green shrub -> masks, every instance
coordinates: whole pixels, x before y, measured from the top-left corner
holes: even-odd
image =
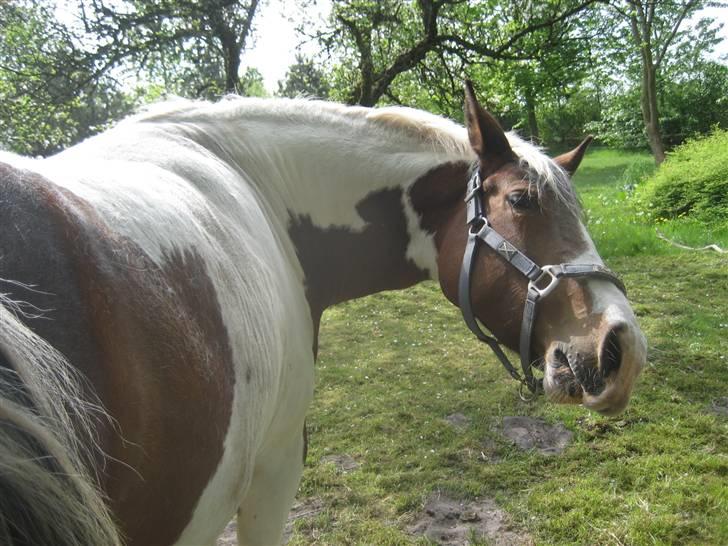
[[[728,223],[728,131],[717,129],[709,136],[701,139],[689,141],[672,152],[658,170],[637,189],[635,196],[635,205],[658,221],[688,216],[707,223]]]

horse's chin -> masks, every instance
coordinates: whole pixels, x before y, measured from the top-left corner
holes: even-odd
[[[626,406],[629,397],[614,397],[609,401],[600,401],[598,397],[591,396],[585,392],[569,365],[558,362],[547,362],[544,366],[544,378],[543,382],[545,394],[551,402],[559,404],[580,404],[587,408],[606,416],[614,416],[620,414]]]

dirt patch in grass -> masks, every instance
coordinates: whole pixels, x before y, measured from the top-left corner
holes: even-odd
[[[469,427],[471,423],[471,419],[465,415],[458,412],[459,413],[454,413],[444,418],[445,422],[458,432],[463,432]]]
[[[350,456],[346,454],[336,454],[332,455],[328,455],[321,458],[321,463],[330,463],[334,465],[338,471],[344,473],[352,471],[356,469],[360,466],[359,463]]]
[[[304,499],[295,502],[289,514],[284,533],[283,540],[283,544],[287,544],[293,533],[293,527],[296,521],[313,517],[317,515],[324,510],[324,504],[321,499],[314,497],[315,498]]]
[[[713,400],[708,408],[711,413],[724,417],[728,417],[728,396],[724,396]]]
[[[503,420],[503,434],[512,441],[519,448],[525,450],[535,449],[544,455],[558,455],[569,445],[574,435],[561,423],[550,425],[543,419],[521,416],[505,416]]]
[[[527,533],[518,531],[512,528],[508,514],[500,509],[493,500],[488,498],[472,501],[460,501],[435,493],[428,499],[422,512],[407,530],[410,534],[424,536],[429,540],[444,546],[462,546],[471,544],[472,540],[483,541],[499,546],[533,545],[533,540]]]

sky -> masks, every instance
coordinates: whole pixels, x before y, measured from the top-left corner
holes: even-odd
[[[295,25],[289,18],[300,15],[299,8],[300,2],[289,0],[269,0],[262,6],[256,26],[254,45],[252,49],[245,53],[242,59],[243,68],[253,67],[259,70],[263,77],[266,89],[271,93],[278,90],[278,81],[283,80],[289,66],[295,62],[295,55],[297,51],[313,55],[317,50],[317,43],[301,44],[303,38],[296,33]],[[317,0],[315,4],[308,9],[306,15],[314,19],[325,18],[330,11],[331,4],[330,0]]]

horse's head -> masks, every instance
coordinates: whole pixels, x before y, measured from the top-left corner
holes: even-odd
[[[619,282],[605,269],[581,220],[578,204],[569,177],[577,168],[589,143],[589,138],[571,152],[550,160],[527,144],[512,144],[495,119],[481,107],[468,84],[466,91],[465,113],[469,139],[478,161],[472,172],[467,174],[472,204],[462,200],[463,170],[448,166],[428,178],[451,179],[439,187],[440,202],[449,202],[446,212],[429,215],[438,255],[437,262],[440,284],[446,296],[462,308],[471,307],[473,315],[493,333],[500,342],[514,349],[521,348],[522,362],[544,368],[544,391],[554,402],[579,403],[605,414],[616,414],[626,407],[633,385],[646,359],[646,343]],[[468,244],[476,248],[470,275],[464,278],[463,267],[468,270]],[[534,301],[534,321],[523,309],[528,296]],[[555,265],[556,280],[537,266]],[[445,190],[454,187],[452,178],[459,178],[459,191]],[[435,185],[419,190],[431,196]]]

